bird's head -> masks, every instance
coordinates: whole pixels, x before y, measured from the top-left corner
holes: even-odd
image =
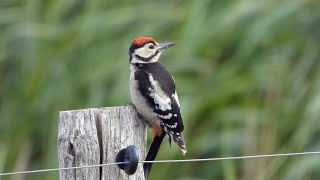
[[[153,38],[149,37],[140,37],[133,40],[131,45],[129,49],[129,54],[130,58],[129,63],[152,63],[158,61],[159,58],[163,50],[164,50],[174,45],[176,43],[164,43],[160,44],[156,42]]]

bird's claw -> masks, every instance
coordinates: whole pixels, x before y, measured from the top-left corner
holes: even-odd
[[[135,110],[136,108],[135,106],[134,103],[130,102],[127,102],[126,101],[125,106],[132,106]]]

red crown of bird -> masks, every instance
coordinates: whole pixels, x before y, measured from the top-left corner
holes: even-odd
[[[139,47],[143,46],[148,43],[152,43],[156,44],[156,42],[153,38],[149,37],[139,37],[135,39],[131,42],[134,44]]]

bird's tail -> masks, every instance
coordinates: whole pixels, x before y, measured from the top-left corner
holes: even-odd
[[[187,151],[184,138],[182,134],[182,131],[181,133],[169,134],[170,135],[170,139],[171,137],[177,145],[178,145],[181,150],[182,154],[185,155]]]
[[[145,161],[151,161],[155,160],[156,157],[162,142],[166,134],[165,131],[161,130],[163,129],[159,127],[160,128],[154,128],[153,130],[154,136],[151,144],[148,151]],[[153,164],[151,163],[144,163],[143,167],[144,169],[144,175],[146,180],[148,179],[149,173],[151,169]]]

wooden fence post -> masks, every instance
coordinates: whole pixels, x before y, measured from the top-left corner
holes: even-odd
[[[60,112],[60,118],[58,134],[58,154],[59,166],[60,168],[69,167],[111,163],[115,162],[115,156],[120,150],[130,145],[135,145],[139,152],[140,160],[144,160],[146,149],[146,129],[140,120],[138,120],[135,110],[130,106],[124,106],[126,107],[95,108]],[[139,164],[136,173],[130,176],[127,175],[115,165],[100,167],[88,168],[69,170],[60,170],[60,180],[77,180],[81,179],[96,180],[117,180],[121,179],[132,180],[144,180],[143,165]]]

